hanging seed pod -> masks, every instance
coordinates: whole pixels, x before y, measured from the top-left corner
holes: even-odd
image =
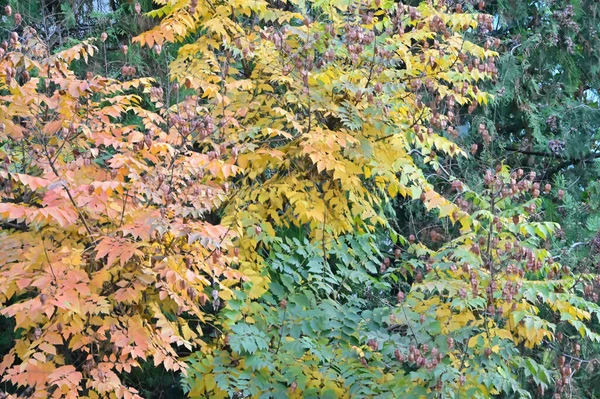
[[[187,293],[191,300],[195,300],[196,296],[196,292],[192,287],[188,287],[187,289]]]
[[[399,291],[397,295],[397,299],[398,303],[402,303],[404,301],[405,297],[405,295],[403,291]]]

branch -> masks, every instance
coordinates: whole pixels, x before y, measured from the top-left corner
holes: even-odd
[[[527,155],[542,156],[559,158],[563,158],[565,157],[556,154],[540,151],[536,151],[524,150],[519,148],[513,147],[508,147],[507,150]]]
[[[5,229],[13,229],[24,232],[28,231],[28,227],[26,224],[22,223],[14,223],[4,221],[0,223],[0,230]]]
[[[547,170],[540,178],[539,180],[543,180],[548,178],[566,167],[573,165],[573,166],[580,163],[584,163],[600,158],[600,152],[596,153],[592,153],[585,157],[581,158],[568,158],[562,155],[555,154],[541,151],[535,151],[523,150],[519,148],[510,147],[506,149],[508,150],[528,155],[540,156],[547,157],[551,157],[557,159],[564,159],[559,164],[552,168]]]
[[[600,153],[593,153],[588,156],[583,158],[573,159],[573,158],[563,161],[553,168],[547,170],[544,174],[541,179],[546,179],[568,166],[574,166],[580,163],[585,163],[600,158]]]

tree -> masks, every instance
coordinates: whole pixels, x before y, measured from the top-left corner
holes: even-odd
[[[493,164],[502,159],[512,166],[538,170],[537,180],[554,185],[555,200],[544,203],[544,210],[549,220],[560,221],[566,241],[559,246],[566,248],[562,256],[572,256],[567,249],[573,243],[589,241],[597,232],[597,226],[590,226],[592,231],[586,231],[586,219],[593,219],[597,209],[594,198],[598,173],[596,164],[599,117],[597,85],[598,81],[598,42],[600,38],[597,30],[598,4],[591,1],[581,1],[573,3],[549,2],[537,3],[501,1],[488,5],[486,10],[497,16],[498,23],[492,33],[498,40],[502,55],[498,61],[499,74],[497,83],[490,90],[497,95],[491,106],[474,115],[471,121],[472,134],[467,140],[477,142],[480,146],[482,162]],[[588,267],[588,261],[582,262],[580,256],[570,260],[572,267],[579,263]],[[483,131],[490,140],[480,135]]]
[[[592,277],[572,274],[551,259],[543,243],[557,226],[527,219],[541,205],[535,176],[501,166],[484,174],[485,187],[473,188],[454,177],[446,161],[468,157],[456,141],[458,112],[463,106],[473,111],[493,98],[476,86],[497,75],[491,39],[478,44],[464,39],[465,31],[491,32],[493,18],[434,2],[412,7],[385,0],[360,3],[332,1],[305,2],[185,1],[174,3],[161,0],[144,18],[160,18],[156,25],[119,49],[125,56],[139,45],[156,56],[178,50],[169,70],[170,82],[137,75],[130,64],[121,70],[122,81],[78,71],[74,63],[98,54],[91,39],[54,54],[32,29],[12,33],[0,60],[2,174],[0,278],[2,313],[14,319],[18,333],[15,344],[0,364],[0,369],[12,392],[38,397],[139,397],[139,391],[125,383],[127,373],[149,363],[180,373],[189,396],[313,397],[490,396],[505,392],[527,395],[528,378],[543,391],[552,384],[550,367],[526,352],[555,339],[555,317],[565,320],[582,336],[597,341],[598,336],[583,323],[599,312],[597,306],[572,294]],[[432,228],[430,249],[392,224],[395,197],[421,206],[449,225],[445,237]],[[430,182],[430,169],[444,176],[456,194]],[[563,387],[572,369],[564,360],[559,368]]]
[[[72,61],[92,57],[97,52],[91,41],[51,55],[32,29],[20,36],[13,32],[10,45],[2,53],[2,92],[1,115],[3,168],[0,175],[4,191],[0,205],[2,224],[0,283],[2,287],[2,314],[15,319],[18,339],[10,353],[4,356],[0,368],[4,380],[36,397],[95,397],[109,393],[122,397],[136,397],[136,391],[123,385],[119,376],[148,359],[174,372],[185,367],[178,356],[201,343],[201,324],[212,320],[209,299],[215,283],[224,299],[242,275],[228,265],[235,257],[227,227],[206,221],[205,215],[221,203],[228,193],[222,185],[237,167],[217,154],[194,153],[181,144],[181,133],[174,126],[174,115],[163,107],[161,89],[152,85],[151,78],[133,79],[122,82],[90,74],[81,79],[68,69]],[[190,320],[181,318],[184,312]]]
[[[563,265],[575,273],[597,274],[597,250],[594,241],[598,231],[597,216],[597,163],[595,154],[598,119],[598,103],[594,88],[597,84],[597,25],[598,5],[591,2],[498,2],[472,3],[485,6],[484,11],[494,15],[495,25],[491,34],[498,42],[498,79],[485,88],[495,95],[489,106],[473,110],[464,109],[457,113],[462,125],[458,143],[474,150],[475,157],[459,162],[445,163],[445,169],[453,169],[453,174],[472,188],[483,185],[482,176],[472,171],[493,168],[500,162],[515,169],[522,168],[527,173],[535,170],[540,192],[550,186],[550,194],[542,201],[533,215],[534,219],[558,222],[560,226],[554,237],[544,244]],[[565,395],[593,397],[599,388],[593,384],[598,345],[592,341],[582,340],[574,327],[565,319],[556,323],[556,335],[570,338],[549,344],[551,349],[537,350],[530,355],[540,362],[567,360],[573,368],[581,361],[581,371],[574,372],[567,385],[555,388]],[[399,214],[402,219],[409,218],[417,231],[429,232],[431,228],[425,228],[431,220],[420,218],[419,210],[404,208]],[[596,305],[595,286],[589,281],[573,291],[573,296],[584,297]],[[451,186],[441,175],[434,185],[443,192]],[[594,318],[589,327],[594,333],[599,331]],[[547,306],[542,306],[540,313],[548,312]],[[578,354],[572,353],[579,346]]]
[[[518,377],[526,372],[543,391],[552,381],[547,366],[527,357],[513,364],[505,361],[509,353],[516,356],[519,342],[533,347],[553,338],[554,323],[536,314],[546,303],[560,302],[554,312],[577,315],[571,322],[580,328],[591,315],[581,312],[587,302],[570,303],[571,291],[557,299],[551,287],[579,287],[577,279],[564,275],[544,287],[541,301],[529,293],[539,280],[560,270],[543,249],[534,251],[555,227],[551,224],[528,224],[516,214],[534,214],[540,188],[526,178],[507,196],[517,178],[501,168],[496,176],[489,174],[491,188],[481,195],[468,189],[479,212],[470,215],[433,192],[414,156],[444,173],[435,150],[454,156],[458,149],[449,141],[437,143],[439,133],[456,138],[453,104],[439,123],[434,114],[442,107],[431,93],[446,93],[439,78],[491,76],[496,74],[494,66],[463,55],[455,58],[456,74],[432,72],[422,88],[414,74],[416,96],[403,92],[406,73],[417,62],[428,61],[425,55],[395,63],[393,72],[378,58],[377,39],[354,47],[353,39],[368,36],[370,5],[352,10],[343,7],[315,6],[305,10],[298,3],[299,19],[290,29],[262,29],[262,37],[241,35],[246,19],[227,8],[215,9],[198,6],[203,31],[198,42],[183,47],[173,72],[191,89],[200,89],[221,119],[232,114],[233,124],[223,131],[239,142],[239,128],[252,141],[262,133],[268,147],[262,150],[254,141],[249,159],[240,154],[240,164],[257,185],[241,191],[225,220],[236,221],[244,254],[261,267],[262,258],[255,254],[255,248],[270,248],[275,265],[269,276],[275,287],[260,306],[241,293],[228,317],[237,320],[218,352],[192,357],[193,378],[188,382],[192,395],[281,395],[292,392],[302,396],[347,395],[377,396],[426,393],[440,386],[446,393],[464,389],[470,395],[488,396],[501,391],[528,394]],[[378,222],[389,228],[382,209],[397,192],[414,196],[452,222],[460,221],[465,232],[437,253],[417,246],[410,249],[417,256],[429,255],[432,265],[412,258],[416,284],[408,300],[413,313],[394,315],[403,320],[400,330],[416,323],[439,326],[439,332],[401,334],[411,355],[398,349],[398,358],[414,356],[410,366],[388,366],[392,352],[389,333],[382,342],[372,337],[388,330],[389,302],[374,321],[363,303],[351,308],[349,297],[326,297],[352,286],[346,279],[359,278],[369,288],[391,291],[392,287],[339,260],[344,247],[357,250],[358,240],[342,236],[354,244],[338,247],[340,236],[354,232],[369,243],[369,232],[376,231]],[[182,32],[196,29],[183,10],[166,10],[163,25],[139,38],[142,44],[163,44],[165,29]],[[433,368],[423,355],[415,367],[429,369],[414,385],[394,373],[414,367],[418,349],[414,341],[434,341],[439,358]],[[272,86],[275,77],[243,89],[241,95],[232,90],[229,82],[258,77],[279,68],[287,73],[297,71],[299,79],[289,80],[284,88]],[[423,124],[421,118],[398,122],[398,99],[401,104],[425,102],[430,120]],[[351,334],[338,336],[313,326],[297,326],[302,318],[355,327]],[[440,349],[441,320],[445,322],[462,319],[450,331],[466,339],[461,344]],[[470,275],[473,295],[459,311],[452,306],[452,295],[464,284],[457,281]],[[314,271],[294,268],[287,277],[280,253],[296,251],[307,254],[303,261],[284,256],[285,261],[311,264]],[[432,271],[458,261],[468,268],[465,272],[442,277]],[[284,100],[261,103],[261,90],[284,94]],[[344,32],[329,42],[331,20],[336,33],[336,21],[348,21]],[[462,43],[454,48],[486,56],[490,42],[479,49]],[[513,246],[516,235],[518,251],[497,256],[498,244]],[[375,35],[387,35],[385,12],[375,25]],[[335,133],[346,128],[361,147],[346,146],[347,138]],[[377,110],[354,106],[365,102],[364,93],[372,94]],[[464,100],[461,89],[453,93],[460,100],[447,101],[467,105],[471,113],[477,104]],[[281,235],[311,236],[312,242],[282,240]],[[235,118],[239,103],[253,105],[252,111]],[[420,286],[426,271],[431,279],[441,279],[438,285]],[[407,136],[417,148],[407,147],[403,140],[399,152],[394,142]],[[450,364],[454,365],[446,380],[439,379],[439,371]],[[525,205],[510,206],[509,196],[529,200]],[[315,262],[315,243],[321,243],[323,262]],[[304,361],[294,371],[284,366],[298,357]],[[335,358],[351,363],[342,372],[335,368]],[[247,13],[271,15],[258,4]],[[362,354],[368,346],[377,353],[383,344],[383,356]],[[328,46],[341,39],[336,51],[327,59]],[[485,253],[472,242],[476,239],[488,242]],[[340,79],[321,81],[324,69]],[[473,89],[471,95],[483,103],[488,97]],[[405,39],[407,32],[391,31],[391,38]],[[497,313],[506,299],[516,307]],[[361,169],[352,168],[347,158],[360,160]],[[500,343],[508,349],[490,360]],[[412,48],[417,39],[409,34],[405,47]],[[347,319],[359,313],[366,324]],[[441,312],[434,317],[423,317],[425,310]],[[452,360],[466,357],[467,369]],[[596,334],[582,328],[582,334],[596,340]],[[274,48],[264,46],[264,38],[273,40]],[[492,379],[488,385],[481,385],[482,375]],[[375,329],[370,335],[361,329],[367,325]],[[364,378],[355,384],[351,381],[361,372]],[[403,71],[397,86],[397,64]],[[292,105],[294,113],[278,114]],[[359,24],[368,31],[351,32]],[[489,32],[493,28],[484,22],[482,30]],[[507,267],[514,277],[503,277]],[[316,138],[310,133],[322,126]],[[249,212],[239,212],[250,202]],[[359,352],[352,343],[363,343]],[[478,287],[492,290],[484,295]],[[271,112],[273,104],[284,104]],[[394,121],[392,130],[385,121]],[[336,139],[327,143],[332,133]],[[196,7],[190,14],[197,17]]]

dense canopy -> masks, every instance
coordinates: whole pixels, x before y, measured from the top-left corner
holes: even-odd
[[[107,4],[76,0],[57,2],[0,0],[0,183],[0,398],[578,398],[599,396],[600,331],[599,278],[600,228],[599,141],[600,3],[592,0],[528,2],[524,1],[258,0],[112,0]]]

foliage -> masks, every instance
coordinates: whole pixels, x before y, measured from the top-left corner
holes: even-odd
[[[502,55],[498,59],[498,80],[490,91],[496,94],[491,106],[470,117],[465,116],[465,122],[470,122],[472,133],[466,141],[479,143],[482,161],[493,165],[503,159],[514,168],[523,167],[526,171],[537,168],[539,181],[554,184],[556,200],[546,202],[543,207],[546,219],[561,222],[565,242],[559,243],[563,256],[569,256],[568,250],[571,244],[590,240],[595,233],[585,233],[586,220],[598,213],[594,195],[598,171],[597,165],[598,129],[600,121],[599,99],[597,89],[600,76],[598,67],[600,35],[597,28],[600,9],[598,2],[584,0],[573,2],[550,2],[500,1],[486,5],[486,11],[495,15],[498,22],[492,34],[497,38]],[[569,263],[575,268],[582,258],[580,254]],[[485,130],[493,141],[485,143],[482,134]]]
[[[388,196],[423,196],[428,208],[441,208],[456,221],[464,215],[452,204],[434,192],[411,157],[413,150],[427,154],[427,162],[436,163],[436,151],[454,156],[466,155],[441,132],[452,123],[452,108],[458,104],[487,102],[488,95],[473,88],[472,84],[490,75],[492,51],[464,41],[453,31],[476,26],[476,17],[467,14],[451,15],[425,4],[417,8],[397,6],[390,2],[361,6],[330,3],[298,4],[289,11],[260,3],[232,2],[233,7],[215,7],[194,1],[190,7],[167,5],[151,14],[164,17],[160,25],[134,40],[148,46],[162,45],[166,40],[181,40],[201,26],[203,30],[194,43],[183,45],[170,73],[191,91],[199,91],[211,120],[217,127],[214,138],[217,142],[235,143],[235,155],[243,171],[235,182],[239,190],[225,209],[224,221],[239,234],[243,263],[261,266],[255,248],[260,240],[267,243],[278,226],[305,226],[312,238],[324,242],[355,229],[372,230],[375,225],[386,223],[380,212],[382,200]],[[470,72],[461,67],[466,59],[484,58],[481,70]],[[246,16],[252,16],[256,21],[248,25]]]
[[[15,322],[15,343],[0,364],[10,394],[37,397],[152,397],[151,390],[133,387],[137,375],[164,385],[156,366],[178,374],[189,397],[445,397],[534,397],[572,395],[572,382],[581,365],[582,342],[600,343],[593,323],[600,313],[594,293],[600,280],[553,260],[548,249],[558,224],[542,220],[539,212],[553,202],[539,197],[553,191],[534,174],[499,163],[492,152],[495,127],[477,108],[492,101],[497,110],[507,101],[497,89],[495,99],[481,89],[489,80],[507,76],[507,54],[496,57],[493,17],[439,1],[410,6],[388,0],[288,2],[225,0],[156,1],[156,6],[123,3],[113,10],[145,23],[58,49],[19,20],[0,56],[0,154],[2,158],[0,216],[0,312]],[[480,178],[465,150],[464,119],[470,120],[483,141],[484,151],[471,147],[479,162],[494,166]],[[121,72],[108,68],[106,41],[119,44]],[[420,235],[412,213],[427,214]],[[78,15],[63,10],[65,24],[77,23]],[[117,36],[138,33],[144,31],[125,44]],[[543,141],[541,130],[532,129],[531,137]],[[167,71],[156,68],[172,60]],[[540,119],[532,112],[527,121]]]
[[[537,170],[537,179],[541,187],[552,184],[551,194],[540,204],[536,218],[560,223],[560,229],[547,245],[554,253],[555,257],[577,274],[598,272],[598,227],[595,223],[598,213],[597,195],[598,165],[597,143],[600,112],[598,108],[598,43],[600,36],[597,29],[599,10],[597,2],[589,1],[562,2],[556,1],[532,2],[518,1],[483,2],[486,12],[493,14],[496,22],[492,34],[498,42],[498,79],[487,89],[496,95],[490,106],[469,114],[466,109],[459,113],[465,134],[458,139],[466,147],[475,145],[476,157],[472,160],[452,165],[453,174],[475,187],[480,184],[480,179],[473,171],[493,167],[500,162],[528,171]],[[593,383],[597,374],[597,356],[600,345],[582,340],[580,344],[582,353],[586,354],[582,364],[588,366],[584,373],[577,373],[568,386],[569,394],[575,397],[594,397],[598,395],[598,385]],[[583,357],[572,353],[572,345],[552,345],[549,353],[559,357],[565,352],[579,358]],[[592,284],[588,284],[588,288],[577,293],[598,304],[598,299]],[[570,331],[564,320],[557,324],[559,330]],[[536,351],[533,355],[540,359],[548,356],[548,352]],[[590,327],[598,333],[598,321],[594,320]]]
[[[540,202],[535,196],[535,186],[527,176],[518,183],[518,193],[507,195],[512,180],[519,174],[516,170],[511,177],[505,168],[489,180],[489,188],[479,194],[460,186],[461,205],[470,212],[474,225],[473,231],[462,234],[433,251],[414,241],[404,250],[393,246],[381,253],[375,245],[382,238],[367,234],[343,236],[324,253],[319,244],[295,237],[277,238],[268,261],[272,281],[269,293],[257,304],[241,293],[221,314],[238,320],[225,339],[222,348],[208,356],[199,353],[190,357],[191,370],[186,384],[191,397],[397,397],[486,397],[503,393],[529,398],[536,389],[543,392],[556,383],[558,388],[570,384],[569,377],[553,372],[552,357],[546,355],[542,360],[528,355],[522,349],[546,345],[560,336],[559,345],[578,342],[576,335],[567,340],[557,327],[556,318],[569,322],[575,334],[597,341],[600,337],[585,325],[600,309],[597,305],[574,297],[572,289],[582,287],[578,278],[552,259],[540,245],[556,227],[553,223],[529,222],[526,217]],[[562,365],[558,373],[571,373],[577,362],[556,358]]]
[[[225,226],[208,222],[205,216],[228,196],[222,184],[237,167],[217,154],[202,154],[188,150],[178,130],[166,118],[174,118],[161,104],[149,78],[122,82],[91,75],[79,80],[67,67],[74,60],[93,56],[97,49],[88,41],[52,56],[31,30],[21,37],[13,36],[11,46],[2,58],[2,94],[1,112],[3,169],[0,173],[3,189],[0,213],[2,219],[0,277],[2,303],[17,298],[2,309],[2,314],[14,318],[20,337],[0,365],[2,377],[16,386],[30,387],[34,397],[99,397],[109,393],[122,397],[137,397],[135,390],[124,387],[118,374],[129,371],[147,359],[174,371],[185,368],[178,356],[201,343],[202,325],[212,320],[211,307],[205,305],[214,289],[225,300],[242,275],[228,265],[236,255],[230,250],[231,236]],[[144,97],[158,108],[156,112],[141,107],[142,98],[135,91],[151,94]]]

